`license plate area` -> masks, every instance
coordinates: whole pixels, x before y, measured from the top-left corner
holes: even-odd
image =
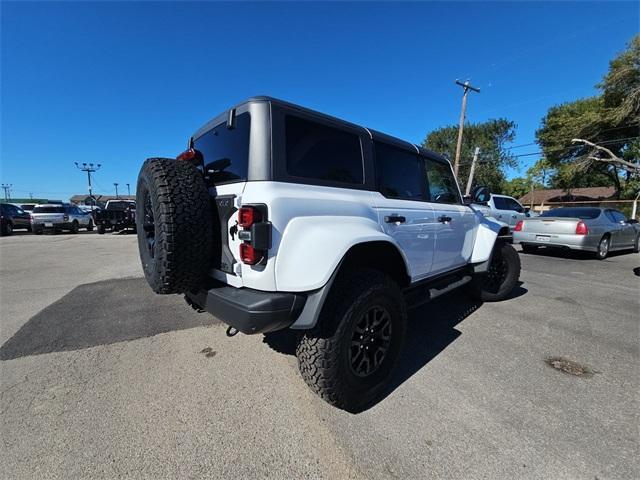
[[[549,242],[550,240],[550,236],[546,236],[538,235],[536,237],[536,241],[545,242]]]
[[[48,228],[52,228],[53,227],[53,223],[51,222],[44,222],[44,226]]]

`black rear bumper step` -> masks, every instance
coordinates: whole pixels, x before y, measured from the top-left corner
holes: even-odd
[[[245,334],[265,333],[289,327],[299,316],[306,302],[306,295],[302,293],[274,292],[266,292],[245,288],[236,288],[218,281],[207,289],[203,289],[197,292],[190,292],[185,295],[204,310]]]

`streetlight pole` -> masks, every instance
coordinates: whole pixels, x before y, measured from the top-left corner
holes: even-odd
[[[96,201],[92,193],[91,173],[95,172],[101,168],[101,164],[85,163],[79,164],[78,162],[74,162],[76,167],[80,170],[87,173],[89,197],[91,198],[92,204],[91,206],[92,214],[94,209]]]
[[[128,195],[128,196],[132,195],[130,193],[130,184],[128,183],[126,183]]]
[[[463,130],[466,113],[467,97],[469,90],[479,93],[481,89],[471,86],[469,79],[463,83],[456,79],[456,84],[463,87],[463,92],[461,112],[459,122],[459,128],[457,141],[455,158],[454,163],[454,173],[457,179],[458,173]]]
[[[114,182],[113,185],[114,183],[115,188],[116,198],[119,198],[118,193],[118,186],[119,184]]]

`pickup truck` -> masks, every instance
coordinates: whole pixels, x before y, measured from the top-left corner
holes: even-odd
[[[95,222],[98,234],[104,234],[106,230],[117,231],[128,229],[135,231],[136,227],[136,203],[132,200],[108,200],[104,209],[94,212],[95,218]]]
[[[510,231],[513,231],[519,221],[529,217],[528,210],[519,203],[515,198],[503,195],[491,194],[488,201],[480,204],[476,203],[472,206],[477,210],[481,212],[485,217],[490,217],[505,223],[509,226]]]
[[[187,150],[174,158],[150,158],[143,163],[137,182],[137,227],[140,258],[147,283],[158,294],[183,294],[193,308],[211,313],[229,325],[227,334],[257,334],[289,328],[299,332],[296,353],[300,372],[307,385],[328,403],[351,412],[363,411],[384,393],[400,359],[407,327],[407,309],[460,288],[481,302],[509,299],[520,275],[520,258],[510,243],[509,226],[477,213],[462,196],[449,161],[439,154],[382,133],[270,97],[255,97],[227,110],[196,131],[189,140]],[[479,187],[474,193],[475,202],[487,202],[488,190]]]

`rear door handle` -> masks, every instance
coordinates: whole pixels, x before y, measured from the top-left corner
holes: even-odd
[[[404,216],[392,215],[389,216],[385,216],[384,219],[386,223],[403,223],[407,220]]]
[[[443,223],[448,223],[452,221],[452,218],[448,216],[443,216],[445,215],[438,217],[438,222]]]

